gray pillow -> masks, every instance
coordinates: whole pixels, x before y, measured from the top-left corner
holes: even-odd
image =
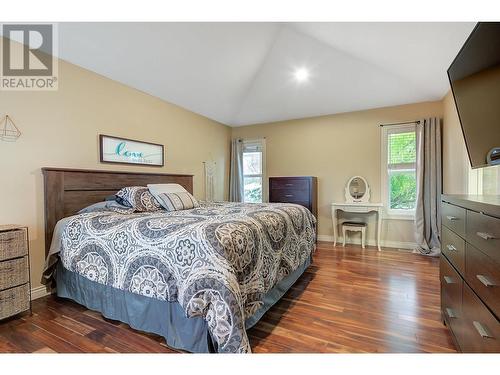
[[[107,202],[105,201],[103,202],[99,202],[86,207],[77,212],[79,213],[77,214],[89,213],[101,211],[106,210],[106,206]]]
[[[131,213],[135,211],[133,208],[127,207],[118,203],[114,201],[105,201],[96,203],[84,208],[77,213],[80,214],[98,212],[107,212],[107,211],[123,213]]]

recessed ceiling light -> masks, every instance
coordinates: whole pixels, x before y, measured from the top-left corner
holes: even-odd
[[[305,68],[300,68],[295,70],[294,75],[295,79],[299,82],[304,82],[308,80],[309,76],[309,71]]]

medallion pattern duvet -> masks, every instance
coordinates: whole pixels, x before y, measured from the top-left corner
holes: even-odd
[[[58,251],[64,267],[96,282],[149,297],[169,301],[178,301],[188,317],[202,316],[207,322],[209,331],[216,343],[219,352],[251,352],[245,329],[245,320],[256,312],[263,304],[263,296],[281,280],[301,265],[311,256],[315,246],[315,218],[306,208],[293,204],[249,204],[225,203],[202,203],[199,208],[168,213],[164,211],[127,214],[105,211],[81,214],[68,218],[62,231]]]

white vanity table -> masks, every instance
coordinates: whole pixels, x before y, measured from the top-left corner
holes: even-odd
[[[338,220],[337,211],[340,210],[345,212],[356,213],[364,213],[377,212],[377,246],[379,251],[381,251],[380,244],[381,223],[382,203],[347,203],[332,203],[332,217],[334,236],[334,246],[336,246],[338,235]]]
[[[338,235],[338,220],[337,211],[339,210],[351,213],[360,213],[367,214],[373,212],[377,212],[377,237],[376,239],[378,250],[381,251],[380,243],[381,223],[381,218],[383,203],[370,203],[370,189],[366,180],[360,176],[353,176],[348,182],[345,188],[345,197],[346,201],[342,203],[332,203],[332,219],[334,235],[334,246],[336,246]]]

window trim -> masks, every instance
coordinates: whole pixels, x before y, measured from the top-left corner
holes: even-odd
[[[242,188],[244,189],[244,183],[245,177],[262,177],[262,202],[264,203],[268,202],[268,186],[266,166],[266,142],[265,138],[259,138],[257,139],[243,139],[242,154],[246,153],[245,152],[245,144],[249,145],[252,144],[259,144],[262,150],[261,163],[262,163],[261,168],[261,174],[244,174],[244,171],[242,171],[242,179],[243,184]],[[244,202],[244,193],[241,200]]]
[[[381,136],[381,193],[383,208],[383,219],[392,220],[407,220],[414,221],[416,213],[415,210],[390,209],[389,204],[390,199],[389,195],[390,191],[389,186],[388,157],[388,136],[389,134],[412,131],[416,131],[416,124],[402,124],[400,125],[392,125],[389,127],[382,127]],[[416,163],[408,163],[396,164],[392,170],[408,170],[408,165],[412,165],[416,172],[417,167]]]

